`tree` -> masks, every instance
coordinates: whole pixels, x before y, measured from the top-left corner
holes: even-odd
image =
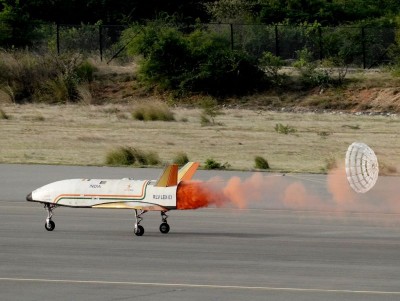
[[[29,15],[25,5],[21,4],[19,0],[0,0],[0,7],[2,7],[0,14],[0,45],[9,47],[13,46],[17,47],[29,45],[30,43],[30,35],[32,31],[32,27],[30,22]]]

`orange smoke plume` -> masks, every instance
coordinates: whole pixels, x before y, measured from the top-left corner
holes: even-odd
[[[225,180],[215,178],[205,182],[180,182],[177,191],[177,209],[183,210],[210,207],[248,208],[251,204],[251,208],[276,209],[311,210],[335,212],[381,212],[400,213],[400,198],[397,192],[397,186],[390,182],[386,181],[386,185],[381,184],[374,188],[367,194],[357,194],[352,190],[347,182],[344,166],[341,166],[328,174],[325,179],[308,178],[301,175],[275,175],[256,173],[245,179],[235,177]]]
[[[268,192],[268,190],[272,189],[277,178],[269,177],[264,177],[259,172],[242,181],[239,177],[233,177],[226,182],[216,178],[212,179],[208,182],[181,182],[178,187],[177,192],[177,209],[193,209],[212,206],[223,207],[247,208],[250,201],[261,201]]]

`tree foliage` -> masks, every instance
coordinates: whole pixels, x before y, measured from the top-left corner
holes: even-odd
[[[197,19],[206,22],[212,20],[220,22],[247,23],[278,24],[290,24],[295,25],[316,23],[327,26],[359,23],[370,24],[394,24],[395,17],[400,14],[400,1],[396,0],[259,0],[172,0],[168,1],[162,0],[133,1],[119,0],[34,0],[30,1],[16,0],[0,0],[0,45],[11,46],[28,46],[32,38],[32,25],[38,22],[49,22],[61,24],[130,24],[135,21],[143,23],[147,20],[153,20],[162,14],[174,15],[178,21],[193,24]]]

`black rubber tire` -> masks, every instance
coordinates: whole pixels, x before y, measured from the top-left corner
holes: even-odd
[[[170,231],[170,225],[169,227],[168,223],[162,223],[159,228],[159,229],[161,233],[166,234]]]
[[[138,236],[142,236],[144,233],[144,228],[140,225],[138,225],[137,229],[135,231],[135,235]]]
[[[54,221],[50,220],[47,224],[47,222],[45,223],[45,227],[47,231],[53,231],[55,229],[55,225]]]

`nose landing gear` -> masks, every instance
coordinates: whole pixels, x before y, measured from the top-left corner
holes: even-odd
[[[46,203],[45,205],[44,203],[44,208],[45,208],[48,214],[47,219],[46,217],[45,228],[48,231],[53,231],[55,228],[55,224],[53,220],[52,219],[54,209],[58,206],[52,204]]]
[[[144,228],[140,224],[142,221],[143,220],[142,215],[146,213],[148,211],[144,210],[136,210],[135,208],[135,216],[136,220],[134,230],[135,235],[138,236],[142,236],[144,233]]]

